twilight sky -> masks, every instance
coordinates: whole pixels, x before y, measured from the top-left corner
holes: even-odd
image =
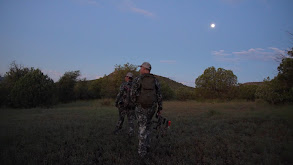
[[[27,67],[39,68],[56,81],[67,71],[81,70],[82,77],[92,80],[111,73],[114,69],[115,64],[124,64],[128,62],[132,64],[139,65],[146,61],[152,64],[152,73],[157,74],[194,87],[195,80],[207,68],[212,66],[232,70],[240,83],[256,81],[261,81],[268,76],[272,78],[276,76],[279,63],[277,57],[293,46],[293,39],[287,32],[293,33],[293,0],[287,0],[167,0],[36,0],[0,0],[0,72],[2,76],[8,71],[9,65],[12,61]],[[215,27],[210,27],[213,22]]]

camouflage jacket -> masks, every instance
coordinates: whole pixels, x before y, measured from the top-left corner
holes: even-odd
[[[141,80],[144,76],[145,75],[141,75],[137,77],[133,80],[133,82],[131,90],[130,95],[132,102],[137,104],[137,99],[140,95],[141,89]],[[158,104],[158,107],[161,108],[162,108],[162,100],[161,87],[159,81],[155,78],[156,97],[157,101],[153,104]]]
[[[132,84],[132,82],[130,81],[128,82],[124,82],[120,85],[119,92],[117,95],[115,103],[119,105],[119,106],[123,106],[126,107],[131,105],[130,92]]]

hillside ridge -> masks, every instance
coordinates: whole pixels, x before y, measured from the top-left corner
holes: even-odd
[[[154,74],[154,76],[158,79],[161,84],[164,83],[169,85],[171,89],[176,90],[180,88],[195,89],[192,87],[190,87],[178,82],[167,77],[162,76]],[[93,81],[106,78],[112,79],[112,78],[115,73],[113,72],[109,74],[104,76],[105,77],[98,78],[100,79],[90,80]]]

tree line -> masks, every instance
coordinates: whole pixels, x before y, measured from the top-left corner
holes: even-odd
[[[39,69],[24,67],[13,62],[10,65],[9,70],[4,76],[0,76],[0,106],[7,106],[17,108],[50,107],[59,103],[66,103],[78,100],[83,100],[107,98],[115,98],[120,85],[124,80],[124,76],[129,72],[133,72],[134,76],[138,76],[137,66],[128,63],[123,65],[115,65],[115,70],[109,75],[99,79],[90,81],[79,78],[81,74],[79,70],[66,72],[56,83],[47,75],[46,75]],[[273,104],[289,102],[293,102],[293,49],[287,52],[288,56],[283,58],[278,68],[278,75],[272,79],[266,78],[261,85],[254,85],[238,84],[237,77],[232,71],[221,68],[210,67],[206,69],[202,75],[198,76],[195,80],[195,88],[187,87],[183,85],[175,90],[166,80],[160,81],[162,93],[164,100],[194,100],[219,99],[223,100],[242,99],[253,101],[256,99],[261,99]]]

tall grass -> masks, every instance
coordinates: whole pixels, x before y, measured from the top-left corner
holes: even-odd
[[[191,101],[183,102],[164,102],[163,116],[173,121],[172,125],[168,132],[167,136],[157,138],[153,136],[148,164],[292,164],[293,146],[293,116],[292,105],[273,106],[261,103],[243,102],[219,103],[199,103]],[[128,138],[127,134],[126,121],[123,131],[118,135],[114,135],[113,131],[118,118],[118,112],[116,108],[110,105],[102,105],[104,101],[96,100],[59,105],[51,109],[0,109],[0,164],[138,164],[142,163],[137,154],[138,137]]]

